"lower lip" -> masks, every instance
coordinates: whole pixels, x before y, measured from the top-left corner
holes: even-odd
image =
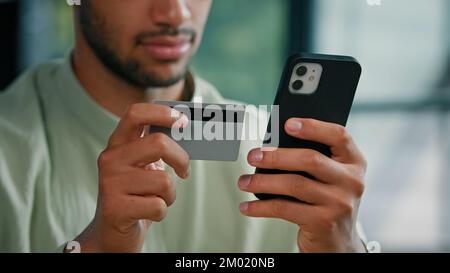
[[[146,50],[151,56],[153,58],[157,60],[166,61],[170,61],[177,60],[183,57],[191,48],[191,44],[190,42],[187,42],[176,45],[163,45],[149,44],[145,44],[143,45]]]

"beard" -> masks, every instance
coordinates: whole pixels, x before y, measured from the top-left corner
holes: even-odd
[[[133,58],[121,58],[118,50],[114,47],[115,41],[113,34],[114,32],[108,28],[106,21],[96,14],[94,9],[90,6],[89,1],[84,1],[79,11],[79,22],[81,31],[94,53],[107,69],[125,81],[144,90],[148,88],[168,87],[177,83],[185,78],[188,70],[187,64],[179,71],[168,77],[165,77],[155,72],[151,72],[145,71],[139,61]],[[175,36],[181,34],[186,34],[191,36],[194,42],[197,33],[191,29],[178,29],[169,27],[165,27],[157,33],[142,33],[137,36],[134,46],[139,44],[140,40],[148,36],[153,36],[164,35]],[[166,61],[167,64],[173,63],[170,61]],[[159,63],[164,64],[164,62]]]

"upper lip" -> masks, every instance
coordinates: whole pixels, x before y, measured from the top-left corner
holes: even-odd
[[[174,46],[181,45],[192,41],[190,36],[183,35],[179,35],[177,36],[161,36],[147,37],[140,40],[139,43],[143,45],[151,45],[170,46]]]

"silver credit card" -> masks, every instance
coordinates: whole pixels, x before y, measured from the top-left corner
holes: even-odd
[[[150,128],[150,133],[154,133],[158,132],[166,134],[177,142],[189,155],[191,160],[230,161],[236,161],[238,158],[245,114],[245,106],[236,104],[213,104],[170,101],[156,101],[153,103],[168,106],[182,113],[187,116],[189,123],[186,128],[164,128],[154,126]]]

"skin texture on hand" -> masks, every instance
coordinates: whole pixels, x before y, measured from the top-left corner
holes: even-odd
[[[158,133],[142,136],[143,129],[149,125],[168,127],[174,126],[181,127],[185,126],[187,118],[181,114],[175,116],[172,109],[166,106],[147,104],[134,104],[128,111],[111,136],[107,148],[103,151],[98,160],[99,180],[99,192],[95,217],[91,223],[76,240],[80,243],[82,252],[140,252],[144,241],[145,235],[152,222],[159,222],[165,218],[168,207],[174,203],[176,198],[175,186],[170,176],[158,167],[158,162],[162,160],[174,169],[177,175],[185,180],[189,175],[189,158],[186,152],[176,143],[166,135]]]
[[[301,252],[366,252],[357,232],[356,225],[360,200],[364,191],[364,177],[367,166],[366,161],[345,128],[339,125],[308,119],[291,119],[285,125],[286,132],[293,137],[325,144],[331,147],[332,155],[331,159],[314,150],[304,149],[284,149],[280,148],[274,151],[263,151],[255,149],[248,154],[248,162],[255,167],[267,169],[274,169],[290,171],[303,171],[312,175],[315,180],[294,174],[281,174],[273,175],[263,174],[245,175],[240,178],[238,185],[240,189],[247,192],[283,195],[293,197],[304,202],[299,202],[277,199],[245,202],[240,205],[241,214],[253,217],[264,217],[284,219],[299,226],[298,245]]]
[[[74,9],[75,35],[76,42],[72,62],[74,72],[81,85],[98,105],[122,119],[109,141],[108,146],[98,159],[99,185],[99,192],[95,217],[90,224],[75,240],[81,243],[81,252],[137,252],[141,250],[145,234],[153,221],[160,221],[165,217],[167,209],[175,200],[175,188],[171,179],[156,163],[162,160],[175,170],[178,176],[185,179],[189,174],[188,155],[172,140],[160,133],[141,137],[144,128],[153,125],[170,128],[176,122],[169,108],[141,103],[156,100],[179,100],[184,98],[185,82],[184,77],[186,73],[189,61],[199,47],[212,0],[89,0]]]

